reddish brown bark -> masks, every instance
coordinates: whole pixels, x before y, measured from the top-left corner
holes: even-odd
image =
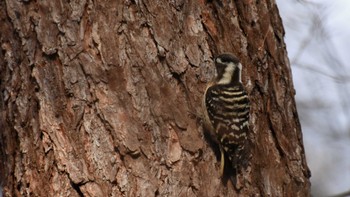
[[[291,73],[284,41],[284,30],[274,1],[171,1],[120,1],[100,2],[86,1],[65,3],[55,0],[51,1],[6,1],[0,3],[1,52],[0,56],[1,158],[1,173],[4,196],[199,196],[308,196],[310,187],[308,169],[306,163],[300,126],[295,105]],[[213,75],[212,56],[222,52],[236,53],[244,65],[243,80],[252,103],[251,120],[253,143],[253,157],[250,169],[241,180],[242,188],[239,192],[229,184],[223,184],[219,176],[219,164],[213,149],[203,137],[202,127],[196,116],[200,115],[202,95],[206,84]]]

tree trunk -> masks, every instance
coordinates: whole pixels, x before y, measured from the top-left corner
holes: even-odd
[[[218,196],[308,196],[310,187],[309,179],[310,175],[306,163],[301,131],[295,104],[291,71],[283,38],[284,32],[275,1],[155,1],[113,1],[107,2],[85,1],[27,1],[8,0],[0,2],[0,27],[1,31],[0,78],[1,136],[0,140],[1,180],[4,196]],[[215,153],[215,148],[205,140],[201,123],[201,101],[206,84],[213,76],[214,70],[212,58],[221,52],[231,52],[239,57],[244,67],[243,80],[252,103],[250,123],[253,153],[250,166],[242,176],[240,190],[221,180],[219,170],[220,162]]]

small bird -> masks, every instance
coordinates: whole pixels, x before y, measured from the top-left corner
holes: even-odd
[[[231,163],[233,169],[237,171],[241,164],[246,162],[249,157],[247,151],[249,145],[248,140],[250,104],[249,99],[241,80],[242,65],[237,57],[231,54],[226,53],[217,56],[214,60],[216,68],[216,75],[213,81],[208,84],[205,92],[203,101],[205,118],[204,123],[205,129],[209,131],[210,136],[214,137],[213,141],[219,145],[221,156],[220,175],[224,176],[225,159]]]

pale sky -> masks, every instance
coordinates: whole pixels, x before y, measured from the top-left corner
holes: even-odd
[[[350,190],[350,64],[350,0],[336,0],[332,1],[324,0],[315,1],[291,0],[277,0],[278,5],[286,33],[285,40],[287,45],[288,53],[292,65],[293,79],[296,91],[296,97],[299,116],[302,126],[307,159],[311,173],[312,191],[315,196],[324,196],[341,193]]]

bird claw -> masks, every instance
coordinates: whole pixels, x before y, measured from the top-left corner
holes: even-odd
[[[220,172],[220,176],[223,177],[224,173],[224,166],[225,160],[224,155],[224,151],[220,148],[221,155],[221,159]]]

